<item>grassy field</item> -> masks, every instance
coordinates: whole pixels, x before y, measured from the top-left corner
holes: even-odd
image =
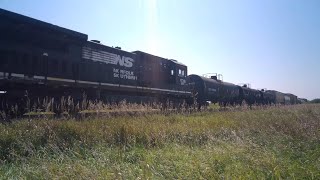
[[[50,179],[54,178],[65,179],[73,178],[78,179],[215,179],[223,178],[242,179],[283,179],[320,179],[320,105],[308,104],[282,107],[257,108],[250,110],[228,109],[224,111],[210,111],[187,114],[147,114],[138,116],[102,117],[85,118],[80,120],[46,119],[27,119],[0,125],[0,173],[1,179],[11,178],[24,179]]]

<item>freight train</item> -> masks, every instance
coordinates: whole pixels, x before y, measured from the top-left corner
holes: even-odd
[[[187,66],[177,60],[164,58],[149,54],[141,51],[127,52],[118,47],[105,46],[96,40],[88,41],[88,36],[84,34],[12,12],[0,8],[0,107],[0,111],[5,111],[15,106],[21,107],[48,97],[53,98],[57,103],[61,97],[71,97],[76,101],[81,101],[85,93],[86,98],[106,102],[118,102],[122,100],[129,102],[153,102],[165,104],[169,102],[178,105],[182,103],[191,104],[197,103],[199,107],[206,105],[208,101],[225,105],[233,105],[245,102],[249,104],[297,104],[297,96],[274,91],[255,90],[244,86],[240,86],[220,80],[216,76],[206,77],[195,75],[188,75]]]

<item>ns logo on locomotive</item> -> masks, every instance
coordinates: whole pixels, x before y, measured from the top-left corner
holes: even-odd
[[[187,75],[187,66],[175,60],[164,58],[139,51],[130,52],[104,45],[96,41],[88,41],[88,35],[67,29],[12,12],[0,9],[0,90],[7,93],[0,93],[0,110],[7,110],[10,105],[20,104],[25,110],[26,98],[29,105],[44,97],[58,98],[54,102],[59,102],[59,98],[69,96],[80,102],[84,93],[91,99],[97,99],[107,102],[119,101],[124,99],[128,102],[152,102],[180,104],[184,102],[191,104],[197,103],[200,107],[209,101],[225,105],[230,104],[240,104],[245,101],[250,104],[294,104],[298,102],[296,95],[274,91],[266,91],[253,89],[218,80],[216,76],[206,77],[195,75]]]
[[[102,62],[108,64],[117,64],[121,66],[127,67],[129,68],[133,66],[133,64],[134,60],[132,58],[124,56],[121,56],[121,55],[108,52],[104,51],[100,51],[93,49],[89,47],[83,47],[83,52],[82,52],[84,60],[85,59],[90,59],[90,60]]]

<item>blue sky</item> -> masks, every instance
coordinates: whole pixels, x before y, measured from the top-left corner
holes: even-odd
[[[196,1],[192,0],[98,0],[94,1],[64,0],[45,1],[41,0],[0,0],[0,7],[12,11],[64,27],[88,34],[90,39],[99,39],[104,45],[119,46],[128,51],[140,50],[163,57],[179,60],[188,66],[189,74],[220,73],[224,75],[224,81],[235,83],[250,83],[253,88],[264,88],[278,90],[282,92],[289,92],[310,99],[320,97],[320,0],[223,0],[219,1],[211,0]]]

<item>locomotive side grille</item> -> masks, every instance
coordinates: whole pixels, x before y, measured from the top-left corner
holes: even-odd
[[[88,47],[83,47],[82,52],[82,57],[85,59],[87,59],[95,61],[103,62],[109,64],[117,64],[117,55],[112,53],[106,52],[105,51],[93,50],[92,48]]]

